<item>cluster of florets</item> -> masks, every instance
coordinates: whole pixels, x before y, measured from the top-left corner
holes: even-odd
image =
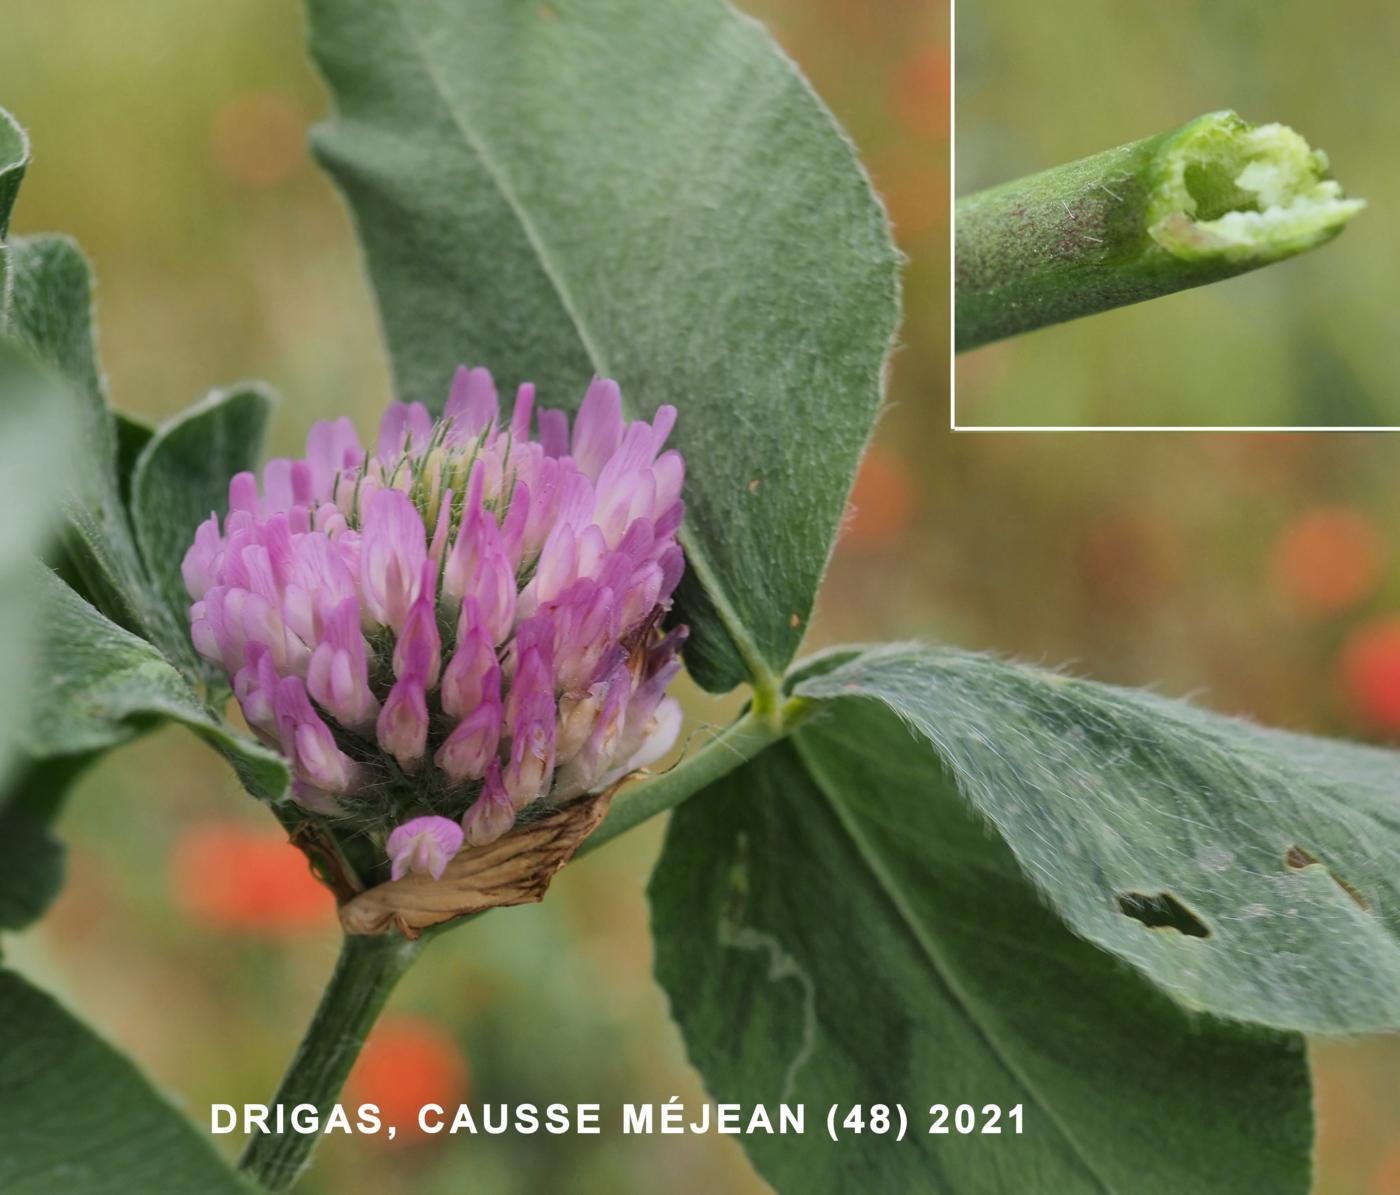
[[[304,459],[273,459],[263,469],[261,490],[250,472],[232,478],[228,517],[202,523],[183,562],[195,646],[226,673],[250,728],[292,761],[295,798],[308,809],[385,835],[395,879],[411,868],[438,875],[463,843],[485,844],[507,832],[525,807],[599,790],[666,753],[678,734],[681,709],[665,690],[677,671],[684,627],[663,634],[660,624],[684,568],[676,536],[682,517],[683,459],[662,447],[675,421],[675,408],[661,406],[651,422],[623,420],[619,387],[608,379],[591,383],[570,434],[564,411],[540,410],[538,439],[531,439],[534,387],[521,386],[509,424],[501,425],[495,386],[487,370],[461,368],[439,421],[420,404],[393,403],[383,418],[375,451],[365,451],[346,417],[312,426]]]

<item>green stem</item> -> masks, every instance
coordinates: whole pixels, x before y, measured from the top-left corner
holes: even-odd
[[[422,944],[393,933],[374,936],[346,935],[333,973],[312,1020],[273,1100],[274,1113],[279,1104],[288,1118],[296,1105],[314,1105],[321,1124],[339,1095],[369,1031],[396,984],[420,952]],[[292,1185],[309,1161],[320,1134],[284,1133],[260,1133],[249,1142],[239,1163],[240,1169],[268,1191],[283,1191]]]
[[[962,198],[955,207],[955,339],[958,352],[1028,330],[1224,279],[1311,249],[1334,237],[1365,203],[1343,198],[1340,186],[1328,176],[1327,158],[1284,125],[1251,125],[1229,111],[1206,114],[1177,129]]]
[[[435,927],[414,943],[396,934],[345,937],[335,971],[272,1103],[288,1114],[298,1104],[314,1105],[321,1123],[338,1096],[371,1027],[395,985],[428,940],[438,932],[466,922],[466,918]],[[753,708],[674,768],[620,794],[607,818],[576,852],[580,856],[672,807],[734,769],[789,733],[815,706],[803,697],[784,700],[756,702]],[[260,1133],[248,1144],[239,1168],[269,1191],[285,1191],[307,1165],[319,1135],[291,1133]]]
[[[813,704],[801,698],[790,698],[781,707],[771,711],[755,707],[708,742],[704,747],[669,770],[618,794],[605,821],[581,844],[575,858],[601,846],[652,817],[672,808],[701,789],[735,769],[784,736],[810,712]]]

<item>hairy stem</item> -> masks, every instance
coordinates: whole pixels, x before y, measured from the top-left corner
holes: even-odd
[[[297,1104],[315,1107],[320,1125],[336,1100],[372,1026],[393,989],[422,948],[423,941],[412,942],[395,933],[374,936],[346,935],[333,973],[310,1024],[273,1099],[273,1109],[280,1105],[288,1119]],[[320,1133],[300,1133],[290,1130],[283,1133],[260,1133],[248,1143],[238,1167],[268,1191],[281,1191],[290,1187],[309,1162]]]
[[[955,208],[955,339],[958,352],[1025,331],[1227,278],[1314,248],[1335,236],[1365,202],[1343,198],[1340,185],[1329,177],[1326,156],[1282,124],[1252,125],[1226,111],[1206,114],[1177,129],[962,198]]]
[[[334,1104],[376,1018],[396,984],[427,941],[440,932],[473,919],[464,918],[431,928],[417,941],[409,941],[397,933],[346,936],[333,975],[273,1101],[288,1117],[297,1104],[315,1107],[320,1123]],[[579,847],[580,856],[677,804],[737,767],[786,734],[815,707],[809,700],[794,697],[783,701],[756,702],[749,711],[674,768],[620,794],[603,824]],[[246,1146],[239,1168],[270,1192],[289,1188],[309,1162],[319,1135],[292,1132],[259,1134]]]

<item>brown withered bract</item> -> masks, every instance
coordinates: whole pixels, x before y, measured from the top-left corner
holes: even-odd
[[[620,784],[604,792],[579,799],[542,818],[522,824],[491,844],[463,849],[452,858],[439,881],[421,873],[412,873],[397,881],[386,882],[362,893],[342,905],[338,914],[345,932],[355,934],[380,934],[396,929],[412,940],[433,925],[493,908],[541,901],[554,876],[603,819]]]

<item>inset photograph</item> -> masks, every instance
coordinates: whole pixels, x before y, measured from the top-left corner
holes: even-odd
[[[1385,216],[1400,183],[1400,165],[1376,148],[1385,143],[1398,17],[1351,0],[1325,13],[1292,3],[1261,11],[1241,3],[1154,6],[1075,0],[1049,8],[1021,0],[955,7],[954,428],[1373,428],[1400,424],[1400,339],[1394,335],[1396,232]]]

